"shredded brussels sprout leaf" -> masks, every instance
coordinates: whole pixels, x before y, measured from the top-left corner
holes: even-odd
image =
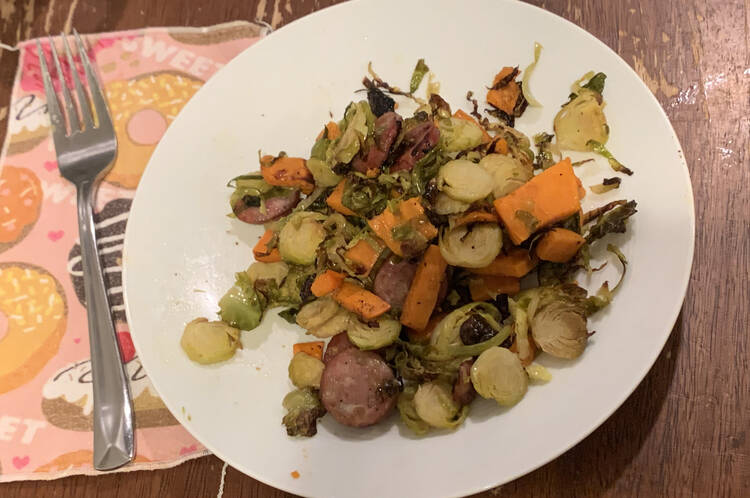
[[[420,58],[417,63],[412,74],[410,82],[410,93],[414,93],[419,87],[424,77],[430,69],[426,64],[423,58]]]
[[[542,107],[542,105],[533,95],[529,87],[529,82],[532,74],[538,62],[543,46],[539,43],[535,41],[534,48],[534,61],[527,66],[523,73],[522,82],[522,91],[529,105],[533,107]]]
[[[606,158],[613,170],[620,172],[629,176],[633,174],[633,171],[628,168],[617,160],[607,149],[603,144],[594,140],[589,140],[586,144],[590,150]]]

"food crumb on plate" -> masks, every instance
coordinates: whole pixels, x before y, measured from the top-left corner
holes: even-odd
[[[299,472],[295,470],[290,473],[291,477],[295,479],[298,479],[300,476]]]

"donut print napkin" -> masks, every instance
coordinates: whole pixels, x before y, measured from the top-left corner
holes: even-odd
[[[97,474],[92,465],[92,381],[74,188],[58,174],[35,41],[27,41],[18,46],[21,53],[9,109],[7,137],[0,158],[0,482],[27,479],[51,479],[74,474]],[[121,281],[121,254],[131,201],[152,151],[176,115],[207,79],[232,58],[266,34],[267,28],[258,24],[239,22],[206,28],[155,28],[85,36],[91,58],[95,60],[107,95],[119,145],[116,162],[98,189],[95,222],[110,302],[134,401],[137,429],[135,462],[121,470],[165,468],[207,453],[173,418],[152,386],[132,345],[125,317]],[[49,41],[41,41],[49,56]]]

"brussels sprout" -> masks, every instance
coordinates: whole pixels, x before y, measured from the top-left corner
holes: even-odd
[[[556,357],[568,359],[574,359],[582,354],[587,344],[588,335],[586,314],[576,306],[561,300],[548,302],[537,309],[530,321],[533,339],[544,352]]]
[[[318,418],[322,417],[326,412],[322,404],[316,391],[309,388],[298,389],[287,394],[284,398],[282,402],[283,407],[287,410],[287,414],[283,418],[282,422],[286,427],[288,436],[294,436],[313,437],[317,432],[317,428],[316,423]]]
[[[321,187],[331,187],[336,185],[341,181],[342,177],[336,174],[330,166],[324,160],[316,158],[310,158],[305,164],[312,174],[315,181],[316,186]]]
[[[452,117],[440,119],[438,122],[438,127],[440,131],[440,136],[446,152],[458,152],[475,148],[482,144],[483,138],[483,131],[477,124],[463,119]]]
[[[342,136],[333,141],[326,154],[326,161],[329,165],[339,163],[348,164],[360,150],[362,144],[368,135],[372,130],[375,118],[371,111],[367,101],[362,101],[355,103],[350,103],[345,112],[344,120],[341,122]]]
[[[286,263],[282,262],[264,263],[266,262],[254,262],[246,271],[251,283],[255,284],[256,281],[261,280],[272,280],[276,282],[278,286],[281,286],[284,280],[289,273],[289,267]]]
[[[289,378],[294,385],[299,388],[310,387],[319,388],[322,374],[325,365],[322,361],[304,352],[298,352],[293,357],[289,364],[288,369]]]
[[[511,406],[516,404],[526,393],[528,386],[528,377],[520,361],[516,355],[507,349],[499,347],[494,347],[482,352],[472,366],[471,373],[472,384],[479,395],[487,399],[493,399],[503,406]]]
[[[471,204],[453,199],[444,192],[439,192],[435,198],[433,206],[434,212],[440,215],[447,215],[461,213],[467,210]]]
[[[347,331],[353,321],[358,319],[351,313],[344,309],[340,309],[334,316],[321,325],[308,330],[308,333],[318,338],[328,338],[343,332]]]
[[[192,361],[203,364],[210,364],[226,360],[232,357],[239,346],[239,330],[220,321],[209,322],[206,318],[197,318],[186,325],[180,343],[181,347]]]
[[[318,220],[320,215],[308,212],[299,212],[292,215],[282,229],[279,235],[279,249],[282,259],[291,263],[302,265],[307,265],[315,263],[317,250],[320,243],[326,238],[326,232],[322,225]]]
[[[336,315],[341,309],[339,305],[328,295],[317,299],[303,306],[297,314],[296,321],[302,327],[309,330],[322,325]]]
[[[373,327],[356,319],[352,319],[347,330],[347,334],[351,342],[357,346],[360,350],[370,350],[379,349],[391,345],[399,336],[401,325],[397,320],[386,318],[381,318],[377,320],[377,326]]]
[[[445,261],[451,265],[469,268],[480,268],[489,265],[498,255],[502,247],[502,233],[500,227],[493,223],[478,223],[471,225],[465,225],[442,231],[439,240],[440,251]]]
[[[534,363],[533,363],[528,366],[525,369],[531,381],[542,382],[549,382],[552,378],[552,376],[548,370],[544,366]]]
[[[420,419],[433,427],[452,429],[458,427],[465,419],[468,413],[468,406],[462,407],[453,400],[451,386],[436,382],[431,382],[420,385],[415,394],[413,400],[416,413]]]
[[[414,402],[414,397],[417,389],[413,386],[408,386],[399,396],[397,402],[397,408],[401,418],[405,425],[417,435],[420,436],[424,435],[430,430],[430,425],[419,417],[416,410]]]
[[[264,310],[264,305],[246,273],[237,273],[236,278],[235,285],[221,298],[218,304],[220,309],[219,314],[223,322],[242,330],[251,330],[259,324]]]
[[[493,186],[493,179],[490,174],[473,162],[463,159],[457,159],[447,163],[441,167],[438,173],[437,181],[438,189],[444,192],[453,199],[464,202],[471,203],[485,198],[492,192]]]
[[[502,319],[499,313],[495,307],[488,303],[480,302],[476,302],[461,307],[453,311],[440,321],[435,328],[430,338],[431,345],[438,351],[446,351],[453,347],[462,345],[461,334],[461,329],[465,322],[475,316],[480,317],[493,329],[498,333],[501,329],[499,324]],[[483,342],[492,338],[495,334],[487,338]]]
[[[609,135],[609,129],[603,110],[603,104],[601,100],[601,95],[583,88],[578,95],[569,102],[559,111],[554,120],[554,130],[557,137],[557,143],[560,148],[581,151],[589,151],[588,143],[593,140],[602,144],[606,143]]]
[[[489,173],[493,177],[492,188],[492,192],[495,198],[499,198],[509,194],[531,179],[533,176],[533,169],[529,164],[525,165],[515,158],[509,155],[497,154],[488,154],[479,162],[479,166]]]

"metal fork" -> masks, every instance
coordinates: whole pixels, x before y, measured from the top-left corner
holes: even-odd
[[[91,112],[89,97],[81,83],[67,37],[62,33],[62,42],[77,96],[79,113],[63,75],[54,40],[48,37],[66,111],[62,111],[52,82],[41,43],[37,39],[37,47],[60,174],[75,185],[77,192],[77,207],[90,345],[93,382],[93,397],[94,467],[98,470],[111,470],[130,462],[134,455],[133,409],[126,377],[107,297],[101,264],[98,254],[92,204],[96,184],[111,166],[117,151],[117,141],[105,100],[80,37],[74,29],[78,54],[84,69],[95,114]]]

